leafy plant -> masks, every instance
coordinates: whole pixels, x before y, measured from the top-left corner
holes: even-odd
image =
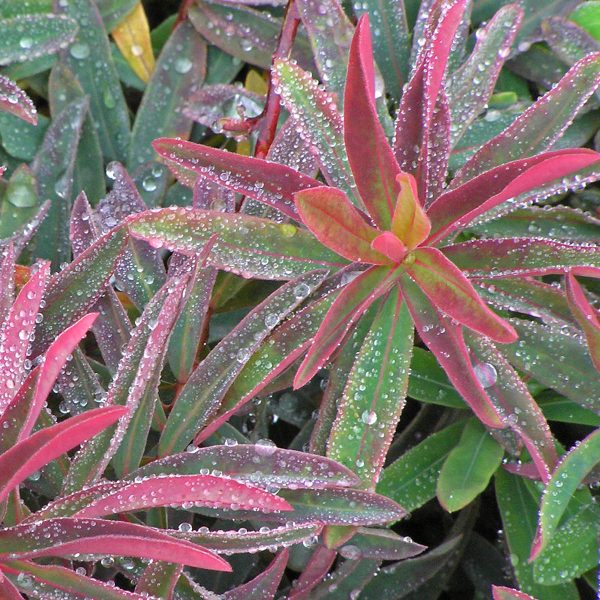
[[[593,594],[597,556],[598,409],[600,357],[598,208],[600,47],[594,36],[595,2],[368,1],[349,9],[336,0],[232,3],[222,0],[155,3],[129,0],[39,0],[0,5],[0,153],[7,178],[0,183],[0,431],[0,589],[7,598],[411,598],[586,598]]]

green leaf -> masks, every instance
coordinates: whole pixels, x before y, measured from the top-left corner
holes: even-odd
[[[50,121],[47,117],[38,114],[38,122],[35,126],[9,113],[0,112],[0,135],[2,146],[11,156],[28,162],[32,160],[43,141],[45,133],[49,125]]]
[[[75,19],[80,25],[79,32],[66,57],[67,64],[79,81],[84,91],[90,97],[90,110],[96,125],[104,157],[108,160],[125,161],[129,144],[130,128],[128,110],[113,61],[107,36],[101,17],[93,0],[71,0],[64,5],[58,4],[58,11]]]
[[[78,26],[74,20],[68,17],[50,14],[17,16],[13,18],[0,20],[0,65],[4,65],[25,60],[29,60],[54,53],[64,48],[74,39]]]
[[[0,202],[0,238],[7,238],[11,236],[35,217],[39,210],[38,198],[35,179],[26,164],[22,164],[12,174],[5,189]]]
[[[570,20],[579,25],[591,35],[595,39],[600,41],[600,2],[597,0],[590,0],[582,3],[568,16]]]
[[[352,367],[342,396],[339,402],[337,415],[328,440],[327,456],[353,470],[361,479],[364,487],[372,488],[377,480],[398,422],[405,400],[413,342],[413,323],[398,290],[392,290],[377,314]]]
[[[377,492],[393,499],[411,513],[436,496],[436,487],[441,467],[448,455],[459,441],[461,433],[464,428],[464,421],[460,421],[449,426],[440,431],[429,436],[423,441],[412,448],[383,470],[381,478],[376,488]]]
[[[139,1],[140,0],[94,0],[102,16],[106,30],[109,32],[127,16]]]
[[[214,266],[248,277],[263,279],[289,279],[317,268],[338,268],[344,266],[345,260],[322,245],[307,231],[288,223],[279,224],[269,220],[238,214],[228,214],[216,211],[171,208],[158,211],[142,213],[129,221],[129,229],[136,236],[148,241],[157,248],[163,246],[186,254],[200,253],[203,245],[216,235],[216,242],[211,246],[208,262]]]
[[[156,67],[144,93],[133,127],[129,155],[129,168],[133,169],[156,156],[150,142],[159,137],[165,136],[188,139],[194,122],[183,113],[183,105],[188,99],[193,89],[202,85],[206,72],[206,44],[189,22],[182,22],[169,38],[156,63]]]
[[[500,465],[504,452],[503,448],[497,443],[486,428],[477,421],[471,419],[464,428],[459,443],[449,454],[441,469],[437,485],[437,498],[446,510],[453,512],[466,506],[485,490],[492,476]]]
[[[557,397],[545,399],[538,399],[538,403],[544,414],[547,420],[568,423],[580,424],[595,427],[600,427],[600,416],[592,411],[584,408],[573,402],[563,397],[557,396]]]

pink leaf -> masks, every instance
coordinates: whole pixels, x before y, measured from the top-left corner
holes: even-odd
[[[181,505],[187,503],[211,508],[232,509],[232,505],[236,506],[235,510],[276,511],[287,511],[292,509],[288,502],[279,497],[237,481],[209,475],[170,475],[166,476],[153,476],[138,482],[132,482],[102,497],[75,513],[74,517],[94,517],[147,509],[156,506]]]
[[[322,324],[319,329],[307,354],[299,368],[294,380],[294,388],[297,389],[307,383],[326,362],[343,338],[350,327],[367,309],[374,301],[390,289],[398,275],[397,271],[384,267],[372,267],[359,275],[343,289],[328,311]]]
[[[358,190],[364,204],[377,225],[383,229],[389,229],[399,187],[396,177],[400,170],[378,118],[375,103],[375,77],[371,37],[368,16],[363,16],[358,23],[350,49],[347,80],[344,95],[344,139],[350,164]]]
[[[87,412],[35,433],[28,438],[20,442],[0,456],[0,500],[6,498],[12,489],[33,473],[56,458],[95,435],[115,422],[127,412],[125,407],[111,407],[101,408]]]
[[[536,600],[535,598],[523,592],[517,590],[502,586],[498,586],[492,585],[493,600]]]
[[[303,189],[320,186],[320,182],[291,168],[264,160],[247,157],[202,145],[176,140],[161,138],[152,143],[156,152],[167,161],[167,165],[171,168],[182,183],[192,187],[199,175],[209,180],[274,207],[293,219],[297,219],[297,213],[293,201],[293,195]]]
[[[553,180],[562,178],[598,162],[600,158],[600,154],[588,149],[562,150],[539,155],[531,158],[518,160],[495,168],[442,195],[432,204],[427,213],[432,223],[432,232],[426,243],[432,245],[452,233],[465,227],[479,216],[502,203],[519,195],[528,192]]]
[[[7,246],[1,249],[0,258],[0,324],[4,322],[13,303],[13,299],[15,283],[15,250],[13,244],[9,242]]]
[[[0,110],[8,112],[33,125],[36,125],[38,120],[37,111],[34,104],[24,91],[19,88],[14,82],[4,75],[0,75]]]
[[[50,272],[50,263],[44,262],[39,265],[37,270],[21,290],[0,330],[0,415],[14,396],[26,373],[23,364],[30,345],[30,338],[36,326],[36,319],[49,278]]]
[[[407,304],[420,337],[436,357],[454,386],[469,405],[478,418],[486,425],[493,428],[504,428],[505,425],[474,371],[460,327],[444,316],[432,305],[418,286],[406,276],[401,279],[401,287]]]
[[[393,262],[399,264],[405,257],[408,251],[405,245],[392,232],[386,231],[377,236],[371,243],[371,247],[378,252],[384,255]]]
[[[566,279],[566,292],[569,305],[576,319],[583,331],[587,341],[591,358],[594,365],[599,372],[600,370],[600,321],[596,311],[587,298],[581,285],[578,283],[573,274],[568,273]]]
[[[319,241],[344,257],[352,261],[374,264],[386,264],[388,259],[372,249],[371,243],[377,236],[379,231],[367,223],[356,208],[351,203],[344,192],[335,188],[323,186],[300,192],[295,195],[295,202],[302,221],[306,225]]]
[[[278,554],[267,568],[263,572],[247,583],[230,590],[223,595],[223,600],[271,600],[275,597],[279,585],[285,571],[289,556],[289,550],[285,549]]]
[[[1,597],[5,600],[23,600],[23,597],[18,590],[12,583],[9,579],[5,577],[1,570],[0,573],[0,593]]]
[[[298,579],[294,582],[294,586],[288,600],[309,600],[311,592],[327,575],[337,556],[337,551],[320,545],[313,553],[305,568]]]
[[[501,343],[509,343],[517,340],[517,335],[512,326],[495,314],[481,299],[467,278],[438,250],[434,248],[419,248],[410,255],[415,258],[413,263],[405,262],[406,271],[435,306],[465,326]]]
[[[159,530],[135,524],[97,519],[84,519],[62,518],[15,526],[0,531],[0,555],[10,554],[12,558],[35,558],[49,556],[70,556],[76,554],[86,554],[127,556],[152,559],[184,564],[200,568],[225,571],[232,571],[228,563],[208,550],[184,540],[177,540]]]

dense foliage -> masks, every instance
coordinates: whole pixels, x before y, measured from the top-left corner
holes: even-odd
[[[600,1],[563,0],[367,0],[349,6],[336,0],[186,0],[180,3],[130,0],[0,0],[0,285],[0,597],[10,599],[390,599],[469,598],[575,600],[596,597],[599,548],[600,406],[600,192]]]

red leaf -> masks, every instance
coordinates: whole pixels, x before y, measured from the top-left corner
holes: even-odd
[[[406,271],[435,306],[465,326],[501,343],[509,343],[517,340],[517,335],[513,328],[505,321],[496,315],[481,299],[469,281],[457,267],[453,264],[438,250],[434,248],[419,248],[413,252],[414,262],[405,261]]]
[[[293,510],[291,505],[280,497],[237,481],[209,475],[171,475],[167,476],[153,476],[138,482],[131,482],[107,494],[76,512],[73,517],[94,517],[147,509],[156,506],[179,505],[190,502],[196,505],[212,508],[230,509],[236,504],[240,510],[283,511]]]
[[[294,582],[294,586],[288,600],[302,600],[309,599],[311,591],[326,577],[337,556],[337,551],[323,546],[319,546],[312,555],[306,566],[298,579]]]
[[[596,311],[587,298],[581,285],[578,283],[573,274],[569,273],[566,278],[566,292],[569,305],[576,319],[583,331],[587,341],[591,358],[597,370],[600,371],[600,321]]]
[[[513,589],[506,587],[492,585],[493,600],[535,600],[535,598],[523,592]]]
[[[344,192],[335,188],[323,186],[296,193],[295,198],[296,206],[303,222],[320,242],[332,249],[340,255],[353,261],[374,264],[388,264],[387,258],[371,248],[371,243],[378,235],[379,231],[367,223],[356,208],[351,203]]]
[[[432,204],[427,213],[432,223],[432,232],[427,241],[427,245],[432,245],[457,230],[464,228],[477,217],[506,201],[556,179],[561,178],[578,171],[600,160],[600,154],[588,149],[573,149],[541,154],[531,158],[519,160],[494,168],[458,187],[443,194]]]
[[[22,90],[10,79],[4,75],[0,75],[0,110],[6,111],[33,125],[37,125],[38,118],[36,108],[32,101],[23,90]]]
[[[0,257],[1,261],[0,266],[0,323],[3,323],[13,302],[13,297],[15,285],[15,251],[12,242],[8,242],[10,243],[0,251]]]
[[[350,327],[368,308],[374,301],[390,289],[397,277],[398,271],[385,267],[379,267],[375,266],[362,273],[346,286],[334,302],[327,313],[319,329],[307,354],[299,368],[294,380],[294,388],[296,389],[306,384],[326,362],[343,338]]]
[[[344,95],[344,139],[350,164],[357,187],[364,204],[377,225],[383,229],[389,229],[399,187],[396,176],[401,172],[378,118],[375,103],[375,77],[371,37],[368,16],[364,15],[360,20],[351,44],[347,77]]]
[[[10,491],[30,475],[45,465],[117,421],[127,410],[123,407],[114,406],[92,410],[35,433],[30,437],[20,442],[0,456],[0,501],[7,497]]]
[[[395,263],[401,263],[407,253],[407,249],[397,236],[387,230],[376,237],[371,244],[371,247],[387,257]]]
[[[6,578],[0,570],[0,596],[5,600],[24,600],[17,588],[13,585],[11,581]]]
[[[202,145],[172,139],[162,138],[154,141],[153,145],[157,153],[166,160],[167,164],[182,183],[192,187],[199,176],[274,207],[293,219],[298,219],[292,196],[301,190],[322,185],[318,181],[286,166],[255,158],[247,157]]]
[[[408,307],[420,337],[436,357],[454,386],[469,405],[478,418],[486,425],[493,428],[504,428],[505,426],[496,409],[475,374],[462,334],[461,327],[442,315],[428,300],[418,286],[406,276],[401,279],[400,284]]]
[[[152,559],[184,564],[200,568],[225,571],[232,571],[228,563],[208,550],[184,540],[175,539],[157,529],[135,524],[98,519],[60,518],[20,525],[0,531],[0,554],[9,554],[15,558],[43,557],[48,556],[70,556],[76,554],[88,554],[126,556]]]
[[[421,205],[419,200],[416,180],[413,176],[406,173],[401,173],[397,178],[401,188],[395,208],[391,228],[394,234],[406,245],[408,249],[413,249],[422,243],[427,237],[431,228],[431,224]]]
[[[288,550],[284,549],[279,553],[265,570],[253,579],[247,583],[230,590],[223,595],[223,600],[270,600],[274,598],[286,568],[289,556]]]

